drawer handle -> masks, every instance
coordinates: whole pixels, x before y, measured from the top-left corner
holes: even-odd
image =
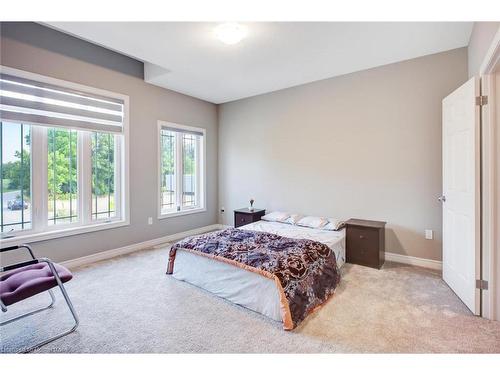
[[[364,239],[365,238],[364,235],[360,235],[359,237],[360,239]]]
[[[246,220],[243,218],[241,218],[241,222],[244,222]]]

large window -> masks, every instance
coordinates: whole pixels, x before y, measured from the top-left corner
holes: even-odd
[[[204,155],[205,129],[188,127],[170,123],[159,122],[159,216],[162,217],[187,213],[199,212],[205,209],[204,184]]]
[[[0,191],[1,195],[0,208],[0,224],[1,232],[10,232],[27,229],[31,229],[31,169],[30,126],[28,125],[6,122],[0,122],[0,163],[1,169],[0,178]]]
[[[105,96],[88,91],[93,89],[9,69],[4,67],[0,77],[0,227],[2,240],[21,238],[28,236],[45,236],[60,233],[68,234],[97,229],[103,225],[126,223],[126,170],[124,165],[126,145],[125,116],[126,96]]]

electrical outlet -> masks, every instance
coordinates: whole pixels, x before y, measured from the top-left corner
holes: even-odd
[[[432,240],[433,238],[433,230],[427,229],[425,231],[425,238],[429,240]]]
[[[154,218],[150,217],[148,219],[148,225],[152,225],[153,223],[153,219]]]

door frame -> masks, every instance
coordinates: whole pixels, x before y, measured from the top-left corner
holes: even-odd
[[[500,75],[500,28],[499,28],[482,63],[479,73],[481,80],[481,95],[488,95],[488,104],[481,107],[481,121],[482,143],[481,152],[482,163],[481,170],[482,222],[481,237],[482,241],[481,258],[481,279],[488,281],[488,289],[481,290],[481,315],[486,318],[500,321],[500,237],[498,227],[500,223],[500,165],[498,161],[500,156],[500,123],[496,109],[496,102],[500,97],[500,88],[496,84],[495,70]]]

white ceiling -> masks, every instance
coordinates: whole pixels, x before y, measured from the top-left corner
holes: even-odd
[[[472,28],[472,22],[406,23],[352,23],[331,22],[327,23],[295,22],[288,23],[272,22],[245,23],[249,31],[248,37],[237,45],[225,45],[214,37],[213,32],[216,23],[172,22],[51,22],[45,24],[59,30],[103,46],[145,62],[145,79],[150,83],[215,103],[222,103],[340,75],[456,48],[467,46]]]

